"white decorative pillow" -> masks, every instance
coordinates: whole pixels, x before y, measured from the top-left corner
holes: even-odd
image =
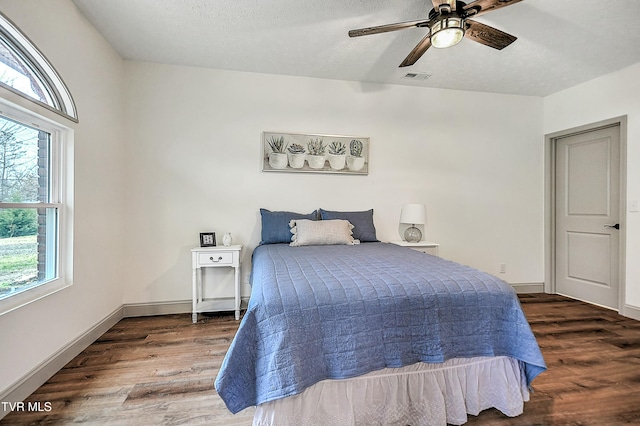
[[[294,219],[289,222],[292,235],[290,246],[325,245],[352,245],[356,243],[352,235],[352,230],[354,227],[348,220],[334,220],[314,221],[306,219]]]

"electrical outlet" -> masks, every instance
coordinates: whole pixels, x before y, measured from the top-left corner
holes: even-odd
[[[501,263],[500,266],[499,270],[501,274],[507,273],[506,272],[506,265],[505,263]]]

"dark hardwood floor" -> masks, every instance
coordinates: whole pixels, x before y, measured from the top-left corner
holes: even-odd
[[[101,425],[251,425],[253,408],[234,416],[229,413],[213,388],[213,381],[238,324],[231,315],[200,317],[198,324],[191,324],[190,314],[124,319],[89,347],[29,397],[25,404],[40,402],[41,412],[13,412],[0,421],[1,425],[56,424],[79,423]],[[534,294],[520,296],[523,307],[540,345],[549,369],[534,381],[534,392],[522,415],[515,418],[506,417],[496,410],[487,410],[476,417],[470,416],[468,425],[605,425],[640,424],[640,322],[622,317],[611,311],[555,295]]]
[[[28,398],[25,402],[51,403],[51,410],[38,412],[13,412],[0,421],[0,425],[64,425],[76,423],[96,425],[211,425],[215,426],[250,425],[253,417],[253,408],[234,416],[229,413],[213,387],[213,383],[223,358],[239,324],[232,314],[221,316],[200,316],[198,323],[192,325],[191,314],[172,315],[123,319],[62,369]]]
[[[515,425],[520,426],[543,425],[607,425],[640,424],[640,322],[619,315],[613,311],[556,295],[533,294],[520,296],[522,306],[543,353],[548,369],[533,382],[534,391],[529,402],[525,404],[524,414],[515,418],[507,418],[494,409],[485,411],[477,417],[470,417],[468,425]]]

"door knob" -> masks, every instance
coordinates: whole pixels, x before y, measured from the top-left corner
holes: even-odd
[[[619,230],[620,227],[619,224],[612,225],[608,224],[606,224],[605,223],[604,228],[614,228],[618,230]]]

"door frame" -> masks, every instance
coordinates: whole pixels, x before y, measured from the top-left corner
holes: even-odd
[[[620,223],[619,238],[619,255],[618,312],[622,315],[635,317],[632,312],[628,312],[625,304],[626,284],[626,241],[627,185],[627,115],[625,115],[593,123],[560,131],[545,135],[544,158],[544,181],[545,187],[544,194],[545,198],[544,203],[544,264],[545,276],[544,289],[545,293],[556,294],[556,288],[555,276],[556,270],[556,243],[555,239],[556,225],[555,213],[556,207],[555,199],[556,195],[555,187],[556,183],[556,152],[558,140],[562,138],[618,125],[620,129],[620,158],[619,171],[620,175],[619,198]]]

